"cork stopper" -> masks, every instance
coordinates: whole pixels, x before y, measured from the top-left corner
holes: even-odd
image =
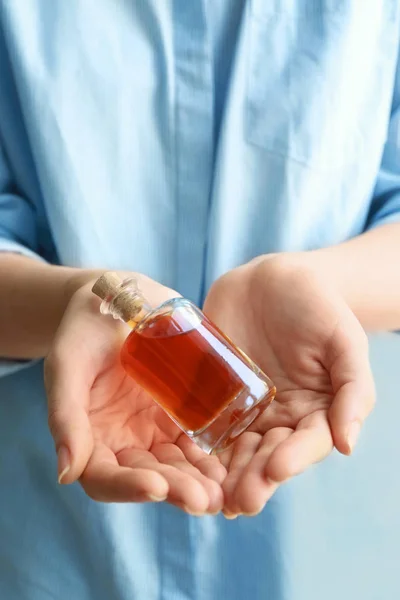
[[[97,280],[92,288],[92,292],[100,298],[100,299],[104,300],[110,297],[113,297],[117,292],[118,286],[123,282],[115,272],[106,272]]]
[[[132,321],[138,321],[138,319],[143,317],[143,308],[145,301],[143,297],[139,291],[135,280],[128,281],[125,288],[120,285],[124,283],[116,273],[112,272],[106,272],[97,280],[92,288],[93,293],[103,300],[104,313],[111,313],[115,318],[119,318],[128,323]]]

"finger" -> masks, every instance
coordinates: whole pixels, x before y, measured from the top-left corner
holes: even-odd
[[[264,437],[258,449],[237,482],[236,486],[232,493],[229,506],[232,511],[241,513],[247,516],[254,516],[260,512],[279,486],[277,482],[265,476],[266,466],[270,457],[277,446],[289,438],[294,431],[284,427],[271,430]]]
[[[203,486],[194,478],[189,474],[176,467],[171,464],[165,464],[159,461],[157,457],[149,452],[143,451],[140,453],[134,450],[127,449],[118,453],[118,461],[120,465],[134,469],[146,466],[162,476],[168,482],[168,494],[167,498],[168,502],[181,508],[190,514],[197,515],[203,514],[207,511],[209,504],[209,498]]]
[[[219,461],[227,471],[229,470],[229,466],[234,452],[234,444],[230,444],[226,449],[216,455]]]
[[[223,504],[223,495],[221,487],[216,481],[207,477],[197,468],[189,462],[180,448],[173,444],[164,444],[154,445],[151,450],[154,455],[162,464],[171,466],[187,476],[192,478],[203,489],[202,497],[206,496],[207,500],[205,507],[199,510],[214,513],[221,511]],[[196,502],[200,501],[197,497]]]
[[[45,360],[44,378],[48,401],[48,424],[55,443],[58,459],[58,475],[59,483],[72,483],[80,477],[86,467],[93,450],[93,437],[86,407],[88,406],[90,387],[85,380],[80,369],[76,367],[75,362],[62,354],[53,353]]]
[[[195,466],[200,472],[208,478],[213,480],[220,484],[225,480],[227,473],[226,468],[221,463],[218,456],[211,456],[206,454],[193,442],[185,435],[181,435],[176,443],[183,453],[188,462]]]
[[[368,355],[368,344],[366,340],[356,342],[349,341],[336,357],[332,363],[330,370],[332,385],[335,396],[329,412],[329,421],[331,426],[334,443],[337,449],[342,453],[347,455],[351,453],[357,441],[362,425],[374,406],[375,400],[375,388]]]
[[[93,451],[93,438],[88,413],[90,389],[96,376],[104,365],[105,358],[114,355],[117,347],[116,341],[122,336],[120,329],[111,327],[106,321],[99,326],[100,316],[87,308],[88,298],[82,295],[79,299],[79,305],[68,307],[58,330],[51,351],[45,360],[44,378],[48,401],[49,427],[54,439],[58,455],[58,469],[59,481],[63,483],[71,483],[81,476]]]
[[[103,502],[135,502],[161,501],[167,498],[169,490],[168,482],[163,476],[152,468],[152,461],[142,461],[142,467],[134,468],[120,466],[113,452],[104,446],[97,446],[94,451],[83,474],[80,479],[80,483],[85,491],[92,499]]]
[[[278,445],[271,455],[265,467],[265,476],[279,483],[301,473],[309,466],[322,460],[329,455],[333,448],[333,442],[331,432],[325,411],[318,411],[306,417],[301,421],[295,431],[286,439]]]
[[[223,488],[225,501],[224,508],[224,515],[229,518],[235,518],[240,512],[233,502],[233,494],[237,484],[244,470],[252,459],[258,448],[262,438],[259,434],[251,432],[244,432],[237,440],[234,444],[233,451],[229,467],[228,474],[223,484]]]
[[[347,455],[351,454],[357,442],[363,424],[368,415],[371,411],[375,402],[375,395],[373,384],[369,386],[362,386],[355,382],[351,382],[340,388],[335,397],[329,412],[329,419],[331,426],[335,447],[343,454]]]

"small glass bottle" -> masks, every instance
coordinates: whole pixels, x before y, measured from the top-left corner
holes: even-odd
[[[93,292],[102,299],[101,311],[127,323],[132,329],[121,349],[121,361],[125,370],[199,447],[208,454],[217,453],[227,448],[273,400],[276,390],[270,379],[209,320],[192,302],[180,297],[165,302],[153,309],[140,292],[135,279],[122,280],[114,273],[105,273],[94,285]]]

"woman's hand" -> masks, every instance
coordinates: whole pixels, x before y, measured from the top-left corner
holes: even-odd
[[[261,258],[232,271],[217,281],[210,290],[204,308],[207,315],[270,376],[277,388],[276,400],[269,407],[220,459],[228,471],[223,487],[225,494],[225,515],[257,514],[280,484],[328,455],[335,446],[342,454],[350,454],[355,444],[361,426],[374,404],[374,385],[369,363],[367,337],[358,321],[335,289],[329,285],[329,272],[324,277],[307,267],[301,256],[279,255],[269,258]]]
[[[107,502],[145,502],[166,500],[193,514],[216,513],[223,507],[222,482],[226,475],[226,470],[216,457],[208,457],[190,441],[153,401],[124,373],[119,360],[119,351],[129,329],[123,324],[100,315],[98,300],[91,293],[92,282],[84,285],[73,295],[58,330],[51,350],[45,362],[45,378],[49,407],[49,425],[54,438],[59,460],[59,477],[63,484],[79,480],[88,495],[94,499]],[[138,276],[140,288],[154,307],[168,298],[177,297],[176,293],[143,276]]]

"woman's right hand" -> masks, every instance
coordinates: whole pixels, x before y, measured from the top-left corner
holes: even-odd
[[[91,292],[93,281],[82,286],[72,295],[45,362],[45,383],[48,397],[49,423],[58,455],[58,474],[61,483],[71,483],[79,480],[87,494],[95,500],[106,502],[147,502],[165,500],[192,514],[218,513],[224,504],[221,485],[227,473],[218,458],[205,455],[165,414],[143,390],[124,372],[119,359],[120,348],[129,330],[125,325],[100,315],[98,301]],[[178,294],[143,276],[135,274],[146,297],[154,306]]]

